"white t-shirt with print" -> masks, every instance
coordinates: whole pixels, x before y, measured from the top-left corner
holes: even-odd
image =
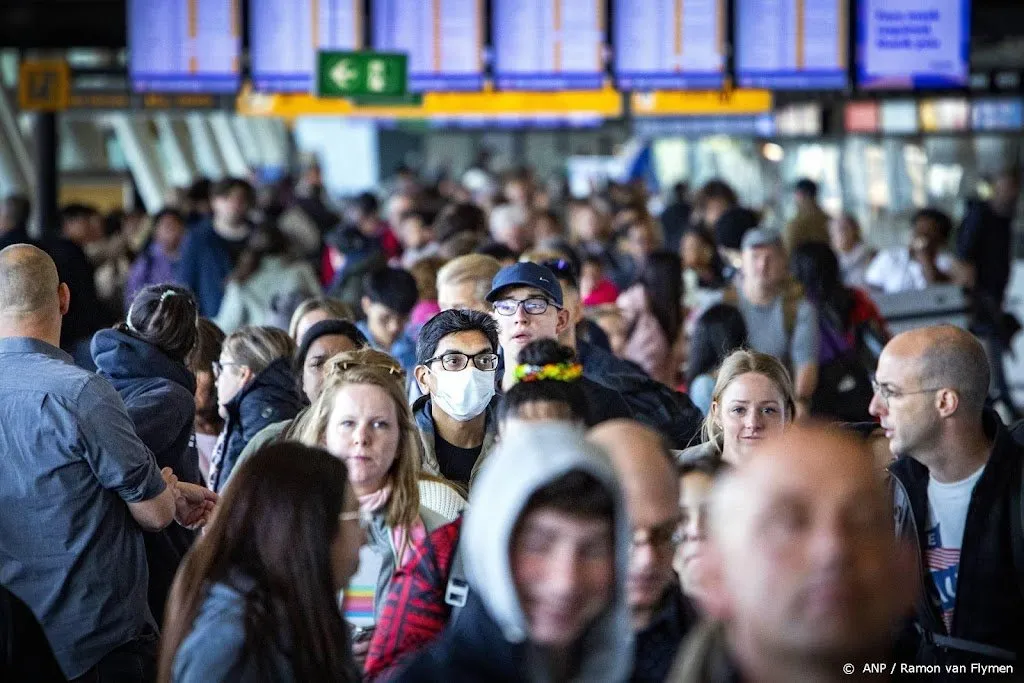
[[[966,479],[950,483],[941,483],[930,477],[928,485],[928,520],[926,534],[926,560],[931,576],[937,587],[944,621],[948,632],[952,631],[952,622],[956,599],[956,591],[961,549],[967,514],[973,490],[984,470],[984,466]]]

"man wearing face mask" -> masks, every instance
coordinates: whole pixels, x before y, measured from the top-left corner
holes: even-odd
[[[450,309],[437,314],[422,327],[417,345],[417,363],[414,373],[417,384],[425,395],[415,402],[413,410],[424,448],[423,469],[429,473],[439,474],[468,490],[481,464],[494,444],[497,422],[494,416],[498,336],[496,324],[491,316],[472,310]]]

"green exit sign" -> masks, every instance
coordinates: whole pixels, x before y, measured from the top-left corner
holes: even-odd
[[[407,55],[395,53],[326,51],[319,51],[317,61],[316,95],[322,97],[383,96],[403,96],[407,90]]]

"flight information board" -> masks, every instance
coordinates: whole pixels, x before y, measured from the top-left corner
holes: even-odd
[[[252,79],[255,90],[269,92],[309,92],[314,88],[317,51],[321,49],[332,50],[355,50],[364,48],[363,0],[250,0],[249,7],[250,49]]]
[[[494,75],[497,88],[516,90],[598,89],[603,86],[605,65],[605,19],[607,8],[605,0],[493,0],[492,31],[494,47]]]
[[[413,92],[432,91],[472,91],[482,89],[484,73],[484,17],[483,0],[374,0],[372,7],[373,48],[385,52],[403,52],[408,54],[409,88]]]
[[[967,84],[969,76],[969,50],[970,0],[861,0],[858,27],[858,87],[870,89],[958,88]]]
[[[241,45],[239,0],[129,0],[127,10],[128,27],[129,71],[132,87],[135,92],[161,92],[232,93],[240,86],[239,58]]]
[[[848,41],[847,28],[849,0],[737,0],[735,25],[736,45],[736,67],[738,86],[745,88],[761,88],[785,90],[820,90],[845,88],[847,84]]]
[[[725,0],[646,0],[642,2],[618,0],[614,7],[613,19],[614,71],[617,88],[628,90],[679,89],[719,89],[723,82],[725,31]]]

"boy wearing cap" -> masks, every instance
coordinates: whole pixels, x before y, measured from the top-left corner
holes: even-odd
[[[819,331],[816,311],[799,290],[795,290],[787,269],[787,260],[781,236],[777,231],[765,228],[759,228],[746,233],[742,241],[742,277],[733,302],[741,312],[747,327],[749,345],[753,350],[774,356],[789,367],[794,377],[799,414],[806,415],[818,380]]]
[[[520,351],[528,344],[539,339],[558,339],[571,325],[569,312],[564,308],[563,295],[558,279],[550,269],[532,262],[523,262],[508,266],[499,271],[492,281],[492,288],[486,299],[494,306],[494,316],[497,322],[504,366],[501,382],[502,391],[507,391],[515,382],[514,372]],[[620,394],[584,377],[579,381],[584,382],[592,424],[619,417],[632,417],[632,411]]]

